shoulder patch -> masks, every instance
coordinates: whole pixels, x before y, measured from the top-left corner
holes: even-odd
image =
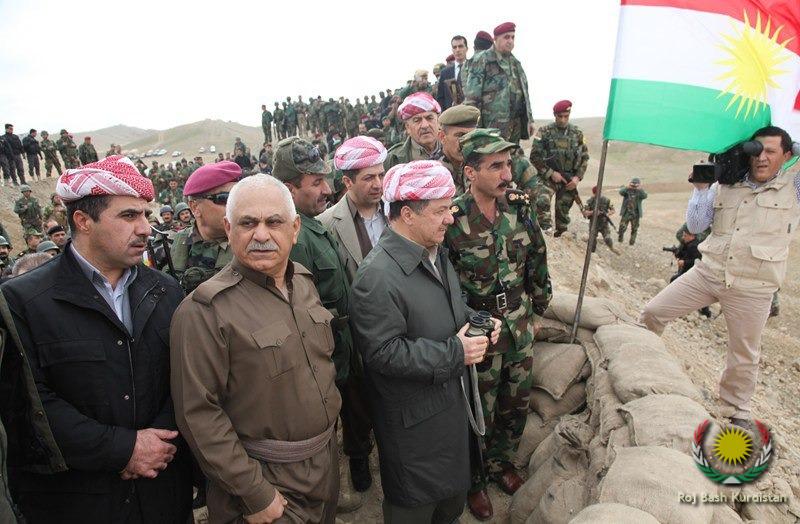
[[[528,194],[520,190],[516,189],[508,189],[505,194],[508,204],[514,206],[530,206],[530,198]]]

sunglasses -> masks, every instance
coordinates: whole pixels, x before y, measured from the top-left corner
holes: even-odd
[[[199,199],[206,199],[217,205],[226,205],[227,201],[229,197],[229,192],[222,192],[215,194],[200,195],[193,197]]]

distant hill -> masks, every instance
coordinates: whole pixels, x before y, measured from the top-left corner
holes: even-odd
[[[152,149],[167,149],[167,154],[155,159],[161,162],[169,162],[173,151],[181,151],[181,157],[191,158],[199,154],[199,147],[205,147],[206,153],[202,155],[206,161],[215,156],[206,150],[213,144],[218,152],[231,152],[236,137],[241,137],[256,155],[263,142],[262,129],[228,121],[207,119],[163,130],[148,130],[120,125],[89,132],[75,133],[76,142],[84,136],[91,136],[99,153],[103,155],[111,143],[122,144],[124,151],[136,150],[141,154]],[[671,187],[683,187],[692,164],[706,157],[705,153],[677,150],[647,145],[621,142],[613,142],[609,146],[605,177],[605,186],[623,184],[630,176],[639,176],[648,185],[658,184],[662,191]],[[591,158],[586,180],[592,183],[596,178],[599,165],[604,117],[572,119],[583,130]],[[550,120],[538,120],[537,126],[546,125]],[[581,187],[586,190],[592,186],[585,183]],[[530,144],[524,143],[527,151]]]

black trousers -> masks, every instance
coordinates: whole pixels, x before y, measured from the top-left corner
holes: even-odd
[[[384,524],[450,524],[457,521],[459,517],[463,512],[466,501],[466,494],[460,495],[421,506],[415,507],[403,507],[392,504],[384,499],[382,506],[384,520]]]
[[[367,393],[362,374],[351,373],[346,381],[338,387],[342,398],[342,405],[340,413],[342,421],[343,443],[343,452],[350,458],[368,458],[373,446],[372,433],[373,425],[369,411]]]
[[[28,165],[28,169],[29,175],[33,180],[34,176],[34,171],[36,177],[40,178],[41,176],[40,167],[40,163],[38,155],[32,154],[27,154]]]

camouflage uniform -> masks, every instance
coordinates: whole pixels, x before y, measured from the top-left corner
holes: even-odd
[[[171,255],[177,278],[187,294],[217,273],[233,259],[233,253],[227,241],[205,241],[193,225],[180,231],[174,235],[171,250]]]
[[[403,141],[390,148],[387,152],[387,156],[384,162],[384,167],[386,171],[395,165],[409,162],[417,160],[437,160],[441,161],[444,157],[440,143],[439,142],[433,152],[429,153],[425,148],[418,144],[409,136]]]
[[[472,105],[481,110],[481,125],[486,128],[497,128],[506,139],[514,143],[529,138],[528,124],[533,122],[527,79],[521,64],[513,55],[503,56],[493,48],[475,54],[469,68],[469,75],[463,88],[465,97],[464,104]]]
[[[284,120],[284,124],[286,132],[286,136],[297,136],[297,114],[296,110],[294,106],[291,102],[287,102],[285,109]]]
[[[265,142],[272,142],[272,124],[273,116],[270,111],[266,109],[262,111],[262,128],[265,138]]]
[[[309,104],[308,109],[308,125],[310,134],[314,134],[319,132],[319,118],[320,102],[316,99],[312,99]]]
[[[72,169],[80,167],[80,161],[78,157],[77,147],[73,139],[65,131],[56,142],[56,147],[60,153],[64,162],[65,169]]]
[[[614,206],[607,197],[601,196],[599,201],[597,229],[596,233],[601,234],[607,246],[613,250],[613,240],[610,223],[609,213],[614,211]],[[585,209],[593,211],[595,203],[596,197],[593,196],[587,201]],[[596,249],[596,238],[590,239],[592,252]]]
[[[31,229],[40,230],[42,226],[42,209],[37,199],[32,196],[28,198],[23,196],[15,202],[14,211],[19,217],[24,231]]]
[[[534,332],[534,314],[542,315],[552,296],[552,288],[547,265],[546,244],[528,200],[522,192],[515,191],[512,205],[507,198],[497,199],[497,215],[493,223],[484,216],[470,191],[456,198],[451,209],[455,220],[446,233],[445,244],[470,306],[474,309],[486,309],[502,321],[501,333],[497,343],[488,348],[486,360],[477,365],[486,426],[484,441],[486,448],[485,459],[489,475],[495,476],[510,468],[523,432],[529,408],[529,399],[532,382],[532,363]],[[484,489],[477,468],[473,468],[472,492]],[[461,141],[469,140],[471,134],[486,131],[479,129],[466,135]],[[494,306],[480,305],[482,301],[491,302]],[[509,307],[497,307],[505,301]]]
[[[163,205],[167,205],[174,206],[181,202],[185,201],[184,200],[182,189],[179,187],[174,190],[167,188],[161,191],[158,196],[158,202]]]
[[[308,111],[308,105],[301,100],[303,99],[299,99],[297,103],[295,103],[295,108],[297,115],[298,134],[301,136],[306,136],[308,133],[308,119],[307,115]]]
[[[284,124],[285,118],[285,111],[279,107],[277,103],[276,103],[273,115],[276,133],[279,140],[285,138]]]
[[[53,194],[51,197],[51,203],[44,208],[43,216],[45,221],[51,219],[55,220],[66,230],[68,230],[68,225],[66,209],[63,204],[56,204],[52,203]]]
[[[554,171],[571,175],[582,180],[588,165],[589,156],[583,133],[577,126],[570,124],[565,128],[560,128],[553,122],[537,130],[539,137],[533,141],[530,156],[530,160],[536,168],[540,178],[549,189],[539,195],[536,202],[537,214],[541,217],[540,222],[545,229],[551,227],[550,210],[550,198],[554,193],[556,197],[555,208],[555,228],[557,234],[567,230],[570,222],[569,213],[578,190],[566,190],[564,184],[555,184],[550,177]]]
[[[50,137],[43,133],[43,138],[41,144],[41,149],[44,155],[45,165],[44,171],[46,177],[49,177],[54,166],[59,177],[62,173],[61,164],[57,155],[57,148],[55,143],[48,138]]]
[[[619,194],[623,196],[623,201],[621,207],[621,214],[618,235],[618,241],[622,242],[628,225],[630,222],[631,230],[629,244],[634,246],[639,226],[639,223],[642,216],[642,201],[647,198],[647,193],[641,189],[633,189],[626,187],[619,189]]]
[[[346,127],[347,135],[351,138],[357,136],[360,120],[363,113],[363,106],[358,105],[354,106],[348,104],[346,107]]]
[[[81,162],[84,165],[98,161],[98,155],[94,145],[90,143],[84,142],[78,148],[78,155]]]

